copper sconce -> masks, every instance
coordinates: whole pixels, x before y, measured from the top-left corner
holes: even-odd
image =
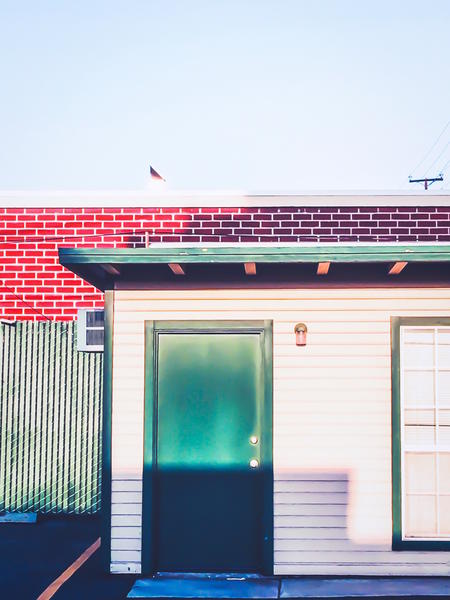
[[[297,346],[306,346],[307,326],[303,323],[297,323],[294,328],[296,343]]]

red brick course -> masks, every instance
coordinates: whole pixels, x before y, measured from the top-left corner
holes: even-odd
[[[181,242],[259,243],[326,242],[350,243],[357,242],[450,242],[450,207],[293,207],[176,208],[0,208],[0,318],[15,320],[72,320],[76,315],[77,308],[102,307],[102,294],[59,265],[57,253],[58,247],[141,247],[146,241],[170,243]]]

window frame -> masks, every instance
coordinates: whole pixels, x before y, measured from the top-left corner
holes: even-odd
[[[402,413],[401,390],[401,338],[400,333],[401,327],[413,326],[418,327],[429,327],[450,326],[450,317],[391,317],[391,350],[392,358],[391,362],[392,376],[392,520],[393,524],[392,537],[392,550],[427,550],[450,551],[450,539],[403,539],[402,524]]]
[[[100,345],[86,344],[86,332],[91,329],[98,330],[102,329],[104,331],[105,327],[87,327],[86,320],[87,313],[96,312],[105,312],[104,309],[77,309],[77,350],[80,352],[104,352],[104,344]]]

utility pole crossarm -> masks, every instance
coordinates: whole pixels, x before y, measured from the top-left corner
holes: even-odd
[[[443,176],[444,175],[440,173],[437,177],[424,178],[416,179],[412,179],[410,175],[409,179],[409,183],[419,183],[424,184],[424,189],[427,190],[430,185],[435,182],[442,181],[444,180]]]

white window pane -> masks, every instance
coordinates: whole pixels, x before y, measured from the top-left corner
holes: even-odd
[[[450,409],[444,409],[438,411],[439,415],[439,424],[443,426],[450,426]]]
[[[406,445],[421,446],[433,445],[436,441],[435,418],[435,409],[430,410],[406,409],[404,413],[404,418],[405,430],[404,437]]]
[[[425,493],[434,494],[436,490],[436,464],[435,455],[431,453],[408,453],[405,453],[405,467],[404,471],[405,477],[405,489],[407,494],[416,494]]]
[[[409,537],[415,536],[419,536],[423,537],[436,535],[437,531],[436,510],[436,501],[434,496],[424,496],[414,495],[406,497],[405,531],[405,535]]]
[[[450,326],[436,328],[402,328],[401,364],[402,372],[403,439],[404,443],[402,482],[404,497],[404,536],[411,538],[450,536],[450,452],[440,452],[438,456],[434,453],[425,451],[425,447],[436,444],[440,447],[450,447]],[[433,409],[435,405],[438,410],[437,416]]]
[[[404,419],[405,425],[435,425],[435,409],[409,409],[409,408],[405,410]],[[450,412],[449,410],[444,412]]]
[[[450,410],[439,410],[439,425],[438,440],[439,444],[450,444]]]
[[[450,426],[440,426],[438,432],[438,442],[439,446],[444,445],[450,445]]]
[[[434,406],[434,373],[431,371],[405,371],[403,375],[403,390],[405,406]],[[449,395],[449,402],[450,400],[450,393]]]
[[[438,347],[438,368],[441,369],[450,369],[450,345],[444,345],[440,344]]]
[[[404,327],[403,330],[403,342],[406,344],[434,344],[434,330],[430,328],[424,328],[420,329],[412,328],[408,328]]]
[[[104,326],[104,311],[100,311],[96,310],[97,311],[87,311],[86,314],[86,327],[99,327],[103,328]]]
[[[86,331],[86,344],[89,345],[103,345],[104,343],[104,329],[91,329],[87,328]]]
[[[439,531],[440,535],[450,535],[450,496],[440,496],[439,501],[439,510],[440,524]]]
[[[434,426],[405,426],[405,441],[406,445],[410,446],[423,447],[427,447],[435,444],[436,439]]]
[[[440,493],[445,494],[450,494],[450,453],[439,453],[439,485]]]
[[[446,372],[441,372],[437,373],[438,389],[438,402],[439,406],[450,406],[450,371]]]
[[[448,328],[442,328],[438,329],[437,336],[437,338],[438,344],[449,345],[450,345],[450,327],[446,327]]]
[[[403,346],[402,359],[404,369],[405,368],[434,368],[434,345],[410,344]]]

